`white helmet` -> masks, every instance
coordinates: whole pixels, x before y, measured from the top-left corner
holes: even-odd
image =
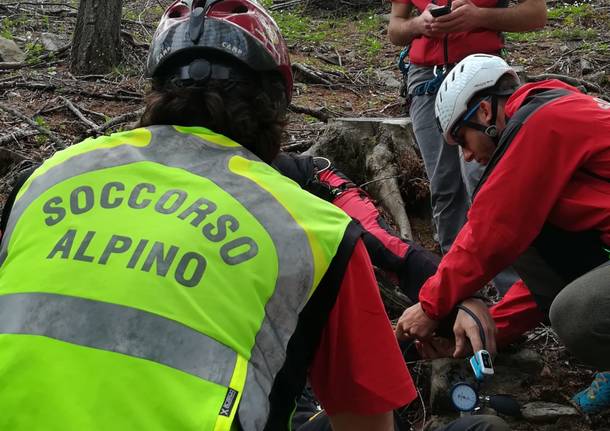
[[[515,86],[504,92],[500,91],[489,93],[499,95],[512,93],[520,82],[516,72],[500,57],[484,54],[471,54],[458,63],[443,80],[436,97],[435,106],[435,115],[442,132],[443,136],[448,143],[456,144],[450,133],[459,119],[466,113],[468,103],[477,92],[494,87],[500,78],[507,73],[515,77]]]

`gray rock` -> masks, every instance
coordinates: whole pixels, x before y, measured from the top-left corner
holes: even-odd
[[[390,88],[400,88],[401,82],[397,79],[392,71],[386,70],[379,70],[375,71],[375,75],[378,81],[383,85]]]
[[[592,72],[593,71],[593,67],[591,63],[591,62],[584,58],[581,58],[580,61],[580,65],[582,73],[583,74],[587,74]]]
[[[530,349],[525,348],[509,355],[503,354],[496,357],[494,366],[504,366],[516,369],[527,373],[538,374],[542,369],[544,365],[544,362],[540,354]]]
[[[40,41],[44,48],[46,50],[50,52],[56,52],[68,43],[65,39],[58,35],[53,33],[41,33],[40,37]]]
[[[14,41],[1,37],[0,38],[0,61],[7,62],[22,62],[26,59],[26,55],[24,53],[17,45]]]
[[[554,421],[562,417],[577,416],[579,415],[578,411],[573,407],[555,403],[537,401],[526,404],[522,407],[522,416],[529,421],[536,422],[549,422]]]

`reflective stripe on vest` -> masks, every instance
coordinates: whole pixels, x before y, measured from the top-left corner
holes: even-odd
[[[342,212],[302,191],[237,144],[203,129],[157,126],[84,142],[56,155],[35,172],[22,189],[14,205],[0,249],[0,297],[7,308],[18,305],[20,320],[0,320],[3,333],[43,335],[76,344],[148,359],[235,390],[231,403],[239,406],[239,419],[250,429],[263,429],[269,410],[268,396],[277,373],[285,361],[285,348],[297,324],[298,314],[321,279],[337,249],[349,220]],[[143,264],[135,254],[151,244],[125,235],[114,235],[99,255],[87,254],[87,246],[96,240],[97,231],[87,231],[87,217],[95,212],[111,214],[119,199],[117,193],[128,183],[121,178],[142,166],[157,172],[158,183],[141,186],[139,194],[121,197],[130,212],[143,211],[144,201],[154,194],[150,185],[161,191],[173,190],[172,197],[155,206],[156,212],[190,229],[195,219],[176,217],[176,202],[185,203],[185,195],[196,197],[200,184],[190,178],[198,179],[229,194],[240,206],[235,208],[256,219],[270,240],[275,254],[269,254],[269,245],[257,250],[256,241],[266,241],[260,234],[249,237],[255,243],[238,242],[221,257],[235,269],[234,291],[243,276],[263,278],[274,272],[258,265],[262,274],[239,272],[241,262],[233,262],[236,249],[250,259],[277,265],[277,275],[268,298],[258,295],[251,307],[263,314],[252,314],[254,333],[243,334],[240,327],[201,329],[196,318],[199,311],[195,296],[202,287],[188,284],[193,278],[191,260],[187,260],[174,281],[167,278],[178,248],[166,247]],[[93,182],[91,187],[85,180],[79,191],[93,189],[100,193],[97,175],[109,169],[103,176],[113,180],[105,184],[105,208],[65,216],[76,233],[67,233],[64,242],[48,255],[77,272],[92,271],[92,284],[96,283],[94,272],[106,265],[111,268],[124,248],[134,253],[126,266],[115,269],[139,278],[138,267],[154,283],[150,288],[164,289],[167,284],[184,289],[177,299],[161,290],[160,296],[167,295],[168,306],[154,298],[152,310],[147,309],[145,287],[119,286],[124,290],[133,288],[143,298],[134,298],[117,290],[117,286],[108,286],[108,293],[86,285],[74,287],[51,270],[47,278],[33,272],[17,282],[30,263],[37,271],[36,262],[28,258],[28,243],[37,242],[36,232],[44,229],[32,213],[48,198],[63,189],[64,203],[68,204],[66,184],[82,178]],[[187,356],[177,359],[170,354],[180,351],[180,346],[169,344],[166,351],[143,348],[149,342],[155,343],[157,330],[193,341]],[[50,312],[57,306],[53,325],[35,319],[43,299],[34,292],[45,292],[52,301],[42,309]],[[70,331],[62,330],[94,312],[101,317],[100,323],[78,324]],[[228,429],[235,413],[234,408],[229,416],[218,415],[217,429]],[[88,331],[99,330],[106,323],[111,324],[114,333],[98,339]],[[181,233],[175,243],[187,244],[205,241],[203,237],[188,239]],[[75,194],[73,189],[71,204],[80,211],[84,204],[77,200],[88,193]],[[204,277],[212,277],[214,262],[208,255]],[[235,303],[235,313],[250,313],[245,304]],[[187,304],[190,317],[170,306]],[[120,338],[121,333],[133,334],[132,327],[141,335],[133,339]],[[206,232],[210,238],[220,237],[219,221],[216,229]],[[206,188],[200,198],[212,201],[222,195],[206,195]],[[196,358],[205,361],[205,370],[189,361]],[[129,221],[118,215],[116,225],[121,227]],[[202,357],[199,350],[208,348],[214,353]],[[217,291],[221,287],[205,285],[205,289]],[[81,240],[75,254],[71,246]],[[193,235],[201,235],[200,229],[193,229]]]
[[[232,376],[232,369],[213,370],[204,365],[215,362],[215,358],[223,358],[229,363],[235,363],[236,353],[226,346],[211,338],[184,325],[147,312],[128,307],[80,298],[44,293],[20,293],[0,296],[0,333],[40,335],[84,346],[116,352],[157,362],[210,381],[228,387]]]

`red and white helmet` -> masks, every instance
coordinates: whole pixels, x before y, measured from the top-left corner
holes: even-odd
[[[519,84],[518,74],[500,57],[484,54],[472,54],[463,59],[450,71],[441,84],[435,100],[435,116],[446,142],[451,144],[455,143],[451,134],[452,129],[467,111],[467,105],[475,94],[487,89],[492,89],[505,74],[509,74],[515,78],[515,89]],[[493,94],[501,95],[500,91]],[[512,93],[513,88],[507,93]]]
[[[147,63],[147,74],[151,77],[162,77],[171,72],[174,65],[182,66],[194,60],[203,59],[213,63],[217,60],[235,60],[253,70],[258,72],[275,71],[280,73],[284,81],[288,100],[291,99],[293,80],[288,49],[277,25],[261,5],[254,0],[176,0],[164,13],[153,37]]]

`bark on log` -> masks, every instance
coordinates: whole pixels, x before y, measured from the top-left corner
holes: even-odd
[[[406,118],[397,119],[377,118],[339,118],[331,119],[320,141],[309,149],[306,153],[326,157],[333,161],[338,168],[369,192],[374,199],[389,213],[403,238],[412,239],[411,228],[405,207],[401,186],[413,177],[422,178],[423,174],[423,165],[417,152],[410,119]]]
[[[99,73],[109,73],[113,67],[119,64],[121,56],[120,33],[122,4],[122,0],[81,0],[78,12],[77,21],[72,45],[70,70],[73,74],[80,75]]]

